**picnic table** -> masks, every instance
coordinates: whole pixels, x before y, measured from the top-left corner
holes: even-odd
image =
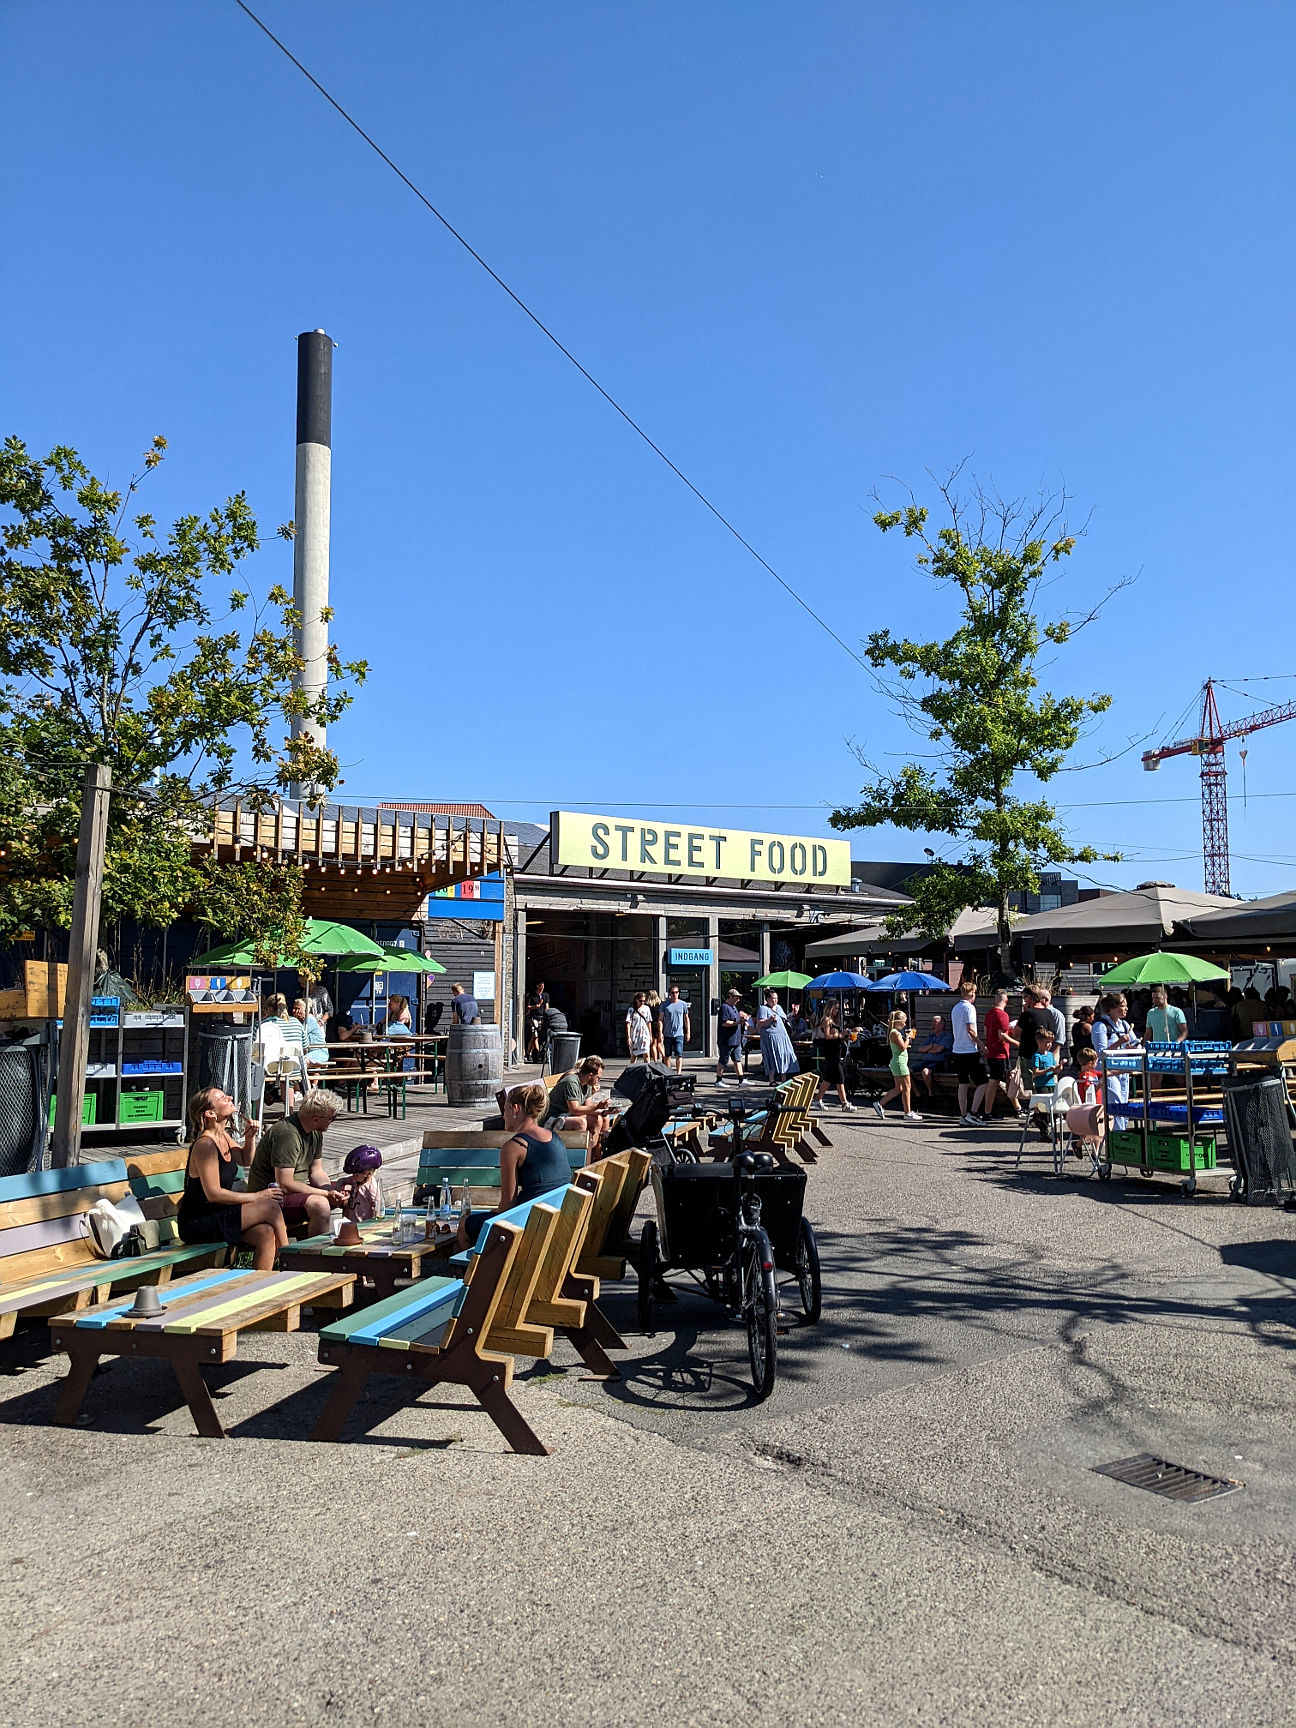
[[[200,1436],[221,1439],[225,1434],[201,1374],[201,1366],[233,1360],[240,1333],[247,1331],[297,1331],[304,1306],[348,1307],[351,1303],[354,1278],[334,1272],[201,1271],[172,1281],[157,1291],[159,1313],[143,1317],[130,1314],[136,1296],[119,1297],[50,1321],[54,1348],[68,1354],[71,1363],[56,1406],[55,1422],[73,1424],[102,1356],[150,1356],[169,1361]]]
[[[334,1041],[324,1045],[330,1056],[327,1066],[313,1070],[314,1080],[344,1093],[349,1109],[358,1108],[367,1115],[369,1089],[386,1090],[388,1112],[395,1116],[398,1093],[403,1115],[407,1085],[425,1083],[435,1088],[443,1082],[445,1046],[448,1042],[448,1031],[429,1034],[414,1034],[406,1038],[376,1039],[370,1042]]]
[[[433,1241],[422,1240],[397,1246],[392,1243],[392,1218],[370,1220],[359,1225],[361,1244],[341,1245],[327,1233],[301,1239],[280,1250],[279,1262],[282,1269],[322,1272],[340,1272],[371,1281],[381,1299],[392,1295],[401,1280],[419,1280],[423,1275],[424,1263],[444,1259],[456,1245],[456,1228],[444,1229]]]

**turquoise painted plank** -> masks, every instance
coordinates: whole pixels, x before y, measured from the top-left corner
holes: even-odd
[[[90,1266],[45,1275],[26,1282],[0,1286],[0,1313],[17,1312],[89,1286],[110,1285],[121,1282],[141,1269],[151,1270],[170,1265],[175,1265],[211,1252],[213,1245],[184,1245],[177,1249],[158,1251],[145,1256],[114,1261],[96,1261]]]
[[[460,1280],[436,1277],[423,1280],[409,1288],[321,1329],[320,1338],[336,1342],[375,1342],[388,1328],[427,1311],[445,1299],[447,1290],[457,1295],[460,1288]]]
[[[556,1188],[507,1210],[496,1214],[482,1225],[477,1241],[472,1250],[473,1254],[482,1252],[491,1228],[497,1221],[524,1228],[533,1205],[543,1204],[557,1209],[561,1207],[567,1187]]]
[[[461,1282],[456,1287],[445,1292],[441,1303],[425,1310],[419,1315],[398,1326],[391,1327],[382,1333],[380,1343],[413,1342],[436,1343],[445,1329],[461,1309],[467,1288]],[[430,1333],[436,1333],[439,1337],[429,1337]]]
[[[164,1306],[174,1299],[185,1299],[200,1291],[246,1276],[245,1272],[235,1269],[222,1269],[190,1282],[158,1287],[159,1299]],[[103,1329],[109,1321],[118,1318],[133,1305],[136,1293],[132,1291],[127,1298],[94,1314],[76,1320],[77,1328],[89,1330]],[[127,1266],[130,1262],[119,1262],[123,1266]]]
[[[127,1181],[126,1165],[119,1158],[91,1163],[0,1178],[0,1203],[30,1198],[40,1195],[70,1191],[89,1186],[100,1186]]]
[[[185,1170],[179,1170],[139,1176],[130,1179],[131,1192],[138,1199],[160,1195],[182,1192],[185,1184]]]

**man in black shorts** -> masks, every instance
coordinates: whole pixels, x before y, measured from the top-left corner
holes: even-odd
[[[975,1002],[976,987],[974,979],[966,979],[959,985],[959,999],[952,1010],[951,1021],[953,1036],[953,1063],[958,1082],[958,1105],[960,1121],[968,1125],[979,1126],[982,1121],[971,1113],[970,1097],[985,1079],[985,1069],[981,1058]]]

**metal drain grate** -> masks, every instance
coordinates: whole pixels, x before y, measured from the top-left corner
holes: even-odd
[[[1187,1467],[1177,1465],[1145,1452],[1132,1457],[1093,1467],[1096,1472],[1162,1496],[1183,1502],[1195,1502],[1233,1492],[1243,1487],[1243,1483],[1232,1479],[1221,1479]]]

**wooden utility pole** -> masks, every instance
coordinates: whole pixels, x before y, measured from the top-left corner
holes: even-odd
[[[87,767],[80,820],[66,992],[59,1049],[56,1114],[51,1154],[51,1166],[64,1167],[78,1161],[88,1048],[89,1023],[102,897],[106,834],[111,784],[111,768],[100,763]]]

